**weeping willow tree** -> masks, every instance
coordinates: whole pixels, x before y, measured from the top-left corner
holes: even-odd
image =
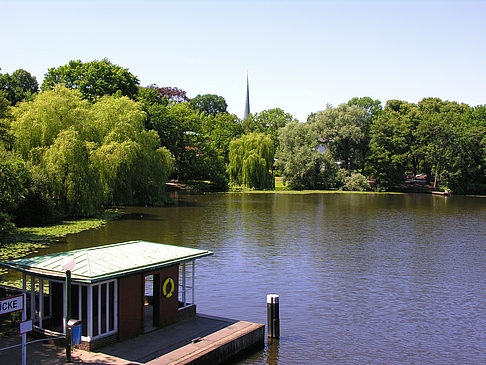
[[[126,97],[104,96],[92,105],[81,98],[79,91],[57,86],[55,89],[38,94],[34,101],[21,103],[15,110],[12,125],[12,133],[15,138],[14,148],[29,165],[41,171],[45,179],[39,179],[38,190],[42,192],[42,196],[54,205],[60,215],[75,216],[93,216],[100,208],[116,205],[149,204],[162,204],[167,198],[164,189],[173,165],[173,158],[169,151],[161,146],[159,137],[155,131],[146,131],[143,122],[146,116],[140,105]]]
[[[274,144],[270,136],[260,133],[253,132],[232,141],[229,146],[229,157],[228,172],[231,184],[245,186],[250,188],[263,189],[270,189],[274,187],[274,182],[271,170],[274,158],[275,150]]]

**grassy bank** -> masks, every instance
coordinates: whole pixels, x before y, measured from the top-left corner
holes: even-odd
[[[379,194],[405,194],[400,192],[385,192],[363,191],[354,191],[332,190],[289,190],[285,189],[281,190],[255,190],[249,189],[239,188],[237,189],[232,189],[227,193],[239,193],[262,194],[293,194],[297,195],[316,194],[374,194],[372,195]]]
[[[402,192],[385,192],[363,191],[355,191],[333,190],[293,190],[291,189],[283,183],[283,178],[278,176],[275,179],[275,190],[256,190],[248,188],[241,186],[237,186],[231,187],[229,192],[232,193],[239,192],[257,194],[297,194],[303,195],[310,194],[402,194]]]

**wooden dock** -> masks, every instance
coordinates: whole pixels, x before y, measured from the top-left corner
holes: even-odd
[[[194,317],[153,331],[128,340],[104,347],[92,352],[76,349],[72,353],[73,363],[94,364],[132,365],[137,364],[163,365],[170,364],[176,365],[189,364],[219,364],[231,361],[263,348],[265,331],[264,325],[254,323],[198,314]],[[65,352],[64,348],[41,342],[27,346],[27,364],[65,364]],[[6,363],[20,363],[20,351],[18,347],[1,353]],[[7,343],[0,341],[5,346],[12,345],[19,339],[17,334]]]

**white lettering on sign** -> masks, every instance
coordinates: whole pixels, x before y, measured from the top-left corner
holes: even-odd
[[[3,299],[0,300],[0,315],[14,312],[23,310],[23,295],[18,295],[20,296],[15,296]]]

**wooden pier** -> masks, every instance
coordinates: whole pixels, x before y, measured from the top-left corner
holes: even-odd
[[[170,364],[174,365],[191,364],[216,364],[226,363],[262,349],[264,345],[264,325],[198,314],[194,317],[153,331],[139,336],[98,349],[94,352],[77,349],[72,350],[72,363],[93,364],[131,365],[139,364],[162,365]],[[64,347],[55,346],[53,343],[42,342],[28,345],[27,364],[45,365],[65,364],[65,353]],[[18,347],[2,352],[2,359],[7,363],[19,363],[20,353]],[[10,346],[18,342],[18,334],[9,339],[0,339],[0,347]]]

